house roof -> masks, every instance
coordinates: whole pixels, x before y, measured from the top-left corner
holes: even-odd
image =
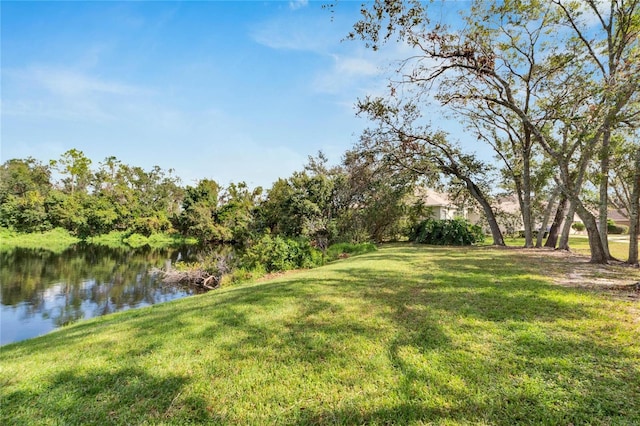
[[[432,189],[422,187],[416,189],[415,195],[423,200],[425,206],[430,207],[445,207],[449,208],[455,206],[448,193],[439,192]],[[506,213],[519,213],[520,207],[517,197],[513,195],[500,197],[497,201],[498,209]],[[615,221],[625,221],[629,220],[629,215],[626,209],[620,209],[610,208],[607,216]],[[578,216],[574,220],[579,221]],[[593,213],[597,216],[597,212]]]
[[[609,218],[615,221],[620,221],[629,220],[629,215],[626,209],[609,209],[608,212],[608,218]]]
[[[511,195],[507,196],[501,197],[497,200],[499,210],[503,211],[503,212],[511,214],[515,214],[520,212],[520,205],[518,199],[515,195]]]
[[[447,207],[452,205],[450,200],[448,194],[435,191],[431,189],[426,189],[422,188],[417,195],[424,201],[425,206],[430,207]]]

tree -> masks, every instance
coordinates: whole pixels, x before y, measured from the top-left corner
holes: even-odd
[[[85,156],[83,152],[76,149],[71,149],[62,154],[59,160],[53,160],[49,163],[53,168],[57,169],[62,175],[63,190],[71,195],[77,192],[86,192],[87,188],[90,183],[92,175],[90,168],[91,160]]]
[[[216,215],[220,205],[219,201],[220,195],[222,189],[218,183],[209,179],[204,179],[199,181],[195,187],[188,186],[185,191],[185,195],[182,205],[182,212],[177,220],[179,224],[180,229],[183,234],[193,236],[204,242],[221,242],[230,241],[232,236],[230,230],[220,225],[216,220]]]
[[[559,193],[560,193],[559,189],[556,186],[552,191],[548,199],[548,201],[542,217],[542,221],[536,238],[536,242],[535,247],[538,248],[542,247],[542,242],[545,236],[547,237],[547,241],[550,239],[547,235],[547,228],[550,231],[554,223],[549,228],[549,222],[554,210],[555,204],[558,200]],[[552,246],[555,247],[555,240]]]
[[[294,238],[301,237],[310,239],[314,246],[323,250],[331,243],[338,241],[368,240],[368,236],[363,237],[363,229],[360,216],[354,211],[363,207],[362,199],[357,199],[353,187],[353,170],[348,166],[329,166],[325,155],[321,151],[315,157],[310,156],[303,171],[294,172],[289,178],[276,181],[268,192],[266,198],[259,207],[259,221],[263,229],[268,229],[270,233]]]
[[[294,235],[302,228],[296,217],[290,214],[293,208],[292,201],[294,190],[292,186],[287,179],[279,178],[267,192],[266,199],[262,202],[260,207],[261,227],[263,231],[268,229],[271,234]]]
[[[247,243],[254,231],[255,224],[254,221],[257,207],[261,199],[262,191],[261,187],[250,190],[244,181],[237,184],[231,183],[223,192],[221,198],[221,205],[216,214],[217,220],[222,226],[229,229],[231,234],[231,240],[237,244],[242,244]]]
[[[533,247],[533,191],[540,191],[541,187],[534,187],[532,180],[535,138],[528,124],[509,106],[495,101],[494,95],[509,91],[510,102],[526,113],[536,114],[534,106],[540,95],[543,80],[556,72],[556,67],[541,67],[539,58],[553,54],[552,49],[545,42],[545,32],[555,16],[540,2],[529,2],[526,8],[519,2],[474,2],[468,14],[464,15],[464,27],[453,28],[430,21],[427,7],[420,2],[376,1],[369,10],[363,9],[363,19],[355,24],[351,38],[363,38],[375,48],[395,34],[413,48],[415,55],[401,62],[401,80],[392,86],[392,92],[407,92],[407,87],[413,89],[415,98],[426,98],[435,89],[435,98],[452,111],[474,133],[478,140],[488,144],[495,152],[498,159],[504,164],[503,173],[511,182],[519,204],[525,232],[525,246]]]
[[[23,232],[41,231],[56,226],[63,227],[78,236],[85,237],[117,230],[122,231],[127,230],[148,235],[152,233],[171,230],[172,225],[170,219],[178,215],[183,194],[179,179],[172,175],[172,170],[165,171],[156,166],[149,171],[126,165],[113,156],[106,158],[95,172],[90,168],[92,162],[80,151],[72,149],[63,154],[59,160],[51,161],[49,165],[44,165],[31,158],[24,160],[10,160],[0,167],[0,226],[10,227]],[[55,187],[50,181],[52,168],[60,173],[60,183]]]
[[[116,217],[111,226],[110,230],[124,231],[131,228],[135,220],[133,212],[137,203],[137,197],[133,187],[129,184],[129,180],[131,167],[124,164],[113,155],[104,159],[99,165],[98,170],[94,173],[92,183],[92,196],[106,200],[115,211]]]
[[[543,149],[547,158],[556,168],[562,190],[583,220],[588,230],[592,262],[607,262],[608,256],[594,216],[584,204],[581,195],[587,167],[599,152],[602,159],[607,152],[610,131],[636,113],[628,107],[638,91],[639,66],[638,53],[638,0],[610,0],[610,13],[600,13],[598,1],[572,2],[554,1],[555,8],[547,8],[545,1],[478,1],[473,3],[464,27],[452,28],[430,21],[426,7],[420,2],[385,1],[379,0],[362,10],[363,18],[355,24],[351,38],[361,38],[374,49],[394,35],[409,44],[416,54],[401,64],[402,82],[417,88],[419,100],[435,87],[441,103],[459,108],[469,117],[482,120],[492,128],[506,136],[515,148],[513,159],[522,163],[522,177],[527,176],[526,166],[534,142]],[[527,185],[523,179],[521,207],[525,223],[527,219]],[[597,16],[602,31],[590,31],[585,16]],[[606,178],[606,161],[602,160],[601,169]],[[499,153],[504,152],[503,143],[496,143]],[[595,66],[603,71],[594,78]],[[609,58],[606,67],[600,58]]]
[[[640,0],[612,0],[605,2],[594,0],[586,0],[582,2],[572,2],[564,0],[553,1],[562,12],[565,19],[565,24],[572,29],[572,42],[582,50],[581,59],[589,61],[590,65],[586,69],[593,81],[592,103],[600,113],[593,116],[596,125],[591,140],[599,145],[600,174],[599,197],[599,233],[602,247],[607,257],[611,257],[608,248],[607,229],[610,159],[612,150],[611,137],[618,127],[628,122],[640,114],[638,99],[640,80]],[[589,17],[595,17],[597,25],[593,25]]]
[[[550,248],[555,248],[558,242],[558,238],[563,221],[567,213],[568,205],[568,199],[564,193],[560,193],[558,203],[554,217],[544,246]],[[575,213],[571,213],[570,221],[572,221],[573,215]]]
[[[178,215],[183,195],[183,189],[179,186],[180,180],[172,175],[173,170],[166,171],[157,166],[148,171],[140,167],[127,165],[122,163],[114,157],[107,157],[100,165],[99,169],[95,172],[92,184],[93,189],[92,195],[109,201],[116,210],[117,218],[113,225],[114,229],[125,230],[147,235],[172,229],[171,219]]]
[[[9,160],[0,166],[0,225],[6,227],[15,229],[22,232],[31,232],[47,230],[52,226],[47,219],[45,200],[52,188],[50,181],[50,171],[49,167],[32,158],[24,160],[16,159]]]
[[[636,149],[634,159],[634,168],[632,189],[629,208],[630,227],[629,231],[630,237],[629,253],[627,263],[631,264],[638,265],[638,239],[640,235],[640,145]]]
[[[318,245],[322,247],[327,245],[335,236],[335,217],[332,202],[334,183],[331,176],[317,171],[310,171],[294,172],[292,176],[287,179],[278,179],[267,193],[267,197],[262,207],[265,224],[273,233],[291,237],[305,236],[311,239]]]
[[[360,147],[376,155],[381,160],[412,172],[418,178],[434,181],[438,174],[443,174],[457,181],[464,186],[470,195],[481,207],[489,224],[494,244],[504,246],[504,240],[488,195],[489,186],[485,180],[490,169],[488,165],[480,161],[473,155],[462,152],[459,147],[449,141],[443,132],[433,132],[426,126],[415,124],[421,117],[417,106],[409,102],[401,102],[394,105],[382,98],[368,98],[358,104],[360,112],[367,114],[369,118],[378,124],[376,128],[367,130],[361,138]]]
[[[103,197],[87,196],[82,199],[81,209],[83,220],[76,232],[78,236],[84,239],[98,235],[107,233],[113,230],[113,224],[118,220],[118,215],[114,206],[109,200]]]
[[[54,189],[49,194],[45,201],[47,214],[49,220],[53,226],[63,228],[78,236],[84,235],[85,236],[89,235],[87,225],[86,211],[84,205],[89,195],[80,193],[69,194],[59,189]]]
[[[638,264],[638,234],[639,230],[638,221],[638,217],[640,190],[640,144],[632,141],[633,136],[638,136],[636,131],[636,135],[630,134],[619,147],[611,163],[611,183],[609,187],[611,193],[610,198],[612,205],[622,211],[626,211],[630,222],[629,233],[629,254],[627,262],[631,264]]]
[[[364,139],[359,145],[345,154],[343,162],[343,172],[346,178],[343,187],[343,207],[338,219],[338,227],[342,238],[348,241],[359,242],[369,241],[382,242],[408,233],[409,227],[424,218],[424,211],[420,211],[418,199],[412,205],[408,205],[414,193],[416,179],[411,172],[403,168],[399,168],[392,162],[388,162],[369,147]],[[412,219],[413,223],[404,223]]]
[[[545,43],[546,31],[554,21],[554,15],[544,3],[530,1],[525,9],[520,2],[476,2],[465,19],[467,29],[461,37],[457,38],[448,33],[428,54],[443,60],[441,68],[451,67],[442,76],[437,96],[441,103],[451,108],[468,126],[478,138],[493,149],[498,160],[503,163],[503,173],[511,182],[519,204],[525,236],[525,247],[533,247],[534,209],[534,194],[541,194],[546,181],[534,178],[536,157],[540,159],[540,153],[536,153],[535,137],[526,122],[507,106],[487,99],[488,94],[504,91],[506,81],[511,89],[510,99],[521,111],[539,118],[541,114],[536,109],[536,102],[544,93],[543,81],[553,77],[558,68],[541,66],[542,58],[549,55],[556,55],[552,47]]]

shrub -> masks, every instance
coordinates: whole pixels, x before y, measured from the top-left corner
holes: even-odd
[[[615,225],[612,227],[608,228],[608,233],[611,234],[627,234],[629,229],[627,226],[621,225],[619,226]]]
[[[256,242],[247,249],[242,257],[241,266],[249,270],[263,267],[266,272],[282,271],[299,268],[309,268],[321,264],[322,260],[322,256],[320,251],[313,248],[308,240],[300,239],[289,239],[278,236],[273,237],[269,234],[265,234]]]
[[[581,232],[585,230],[585,227],[584,223],[580,222],[574,222],[571,227],[576,231],[579,232]]]
[[[171,223],[164,213],[158,216],[140,217],[135,219],[129,229],[130,233],[136,233],[148,237],[154,234],[170,230],[171,228]]]
[[[608,219],[607,224],[607,233],[610,234],[624,234],[628,233],[628,227],[623,225],[618,226],[615,223],[612,219]]]
[[[133,248],[136,248],[144,246],[149,244],[149,241],[147,237],[143,235],[135,233],[133,233],[128,236],[122,239],[122,242],[128,245]]]
[[[471,224],[467,221],[463,219],[441,220],[428,219],[415,226],[410,235],[410,240],[417,243],[439,245],[470,245],[475,243],[484,241],[484,234],[480,226]]]

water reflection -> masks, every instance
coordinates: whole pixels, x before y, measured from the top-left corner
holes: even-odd
[[[173,249],[157,249],[146,247],[135,249],[124,249],[86,244],[78,244],[59,254],[44,250],[20,249],[0,253],[0,345],[36,336],[81,319],[171,300],[192,294],[193,290],[164,285],[150,272],[155,267],[163,267],[168,260],[194,260],[197,248],[190,246]]]

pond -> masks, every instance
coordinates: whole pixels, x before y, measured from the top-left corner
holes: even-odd
[[[193,260],[197,254],[197,248],[193,246],[164,249],[156,249],[147,247],[135,249],[114,248],[88,244],[77,244],[60,253],[36,249],[16,249],[0,253],[0,345],[35,337],[79,320],[172,300],[193,294],[196,290],[163,284],[151,270],[165,266],[168,261]]]

